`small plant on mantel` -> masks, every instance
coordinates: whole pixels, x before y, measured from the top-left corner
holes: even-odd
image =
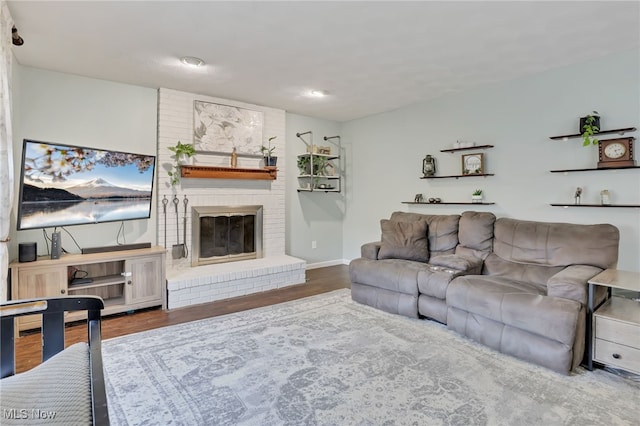
[[[191,158],[195,155],[195,149],[193,144],[182,144],[180,140],[176,145],[168,148],[170,151],[174,152],[175,162],[172,168],[168,173],[170,180],[171,185],[174,186],[179,183],[181,174],[181,165],[189,163]]]
[[[273,156],[272,154],[276,147],[271,147],[271,141],[277,138],[277,136],[273,136],[268,139],[268,147],[263,145],[261,148],[261,151],[263,155],[265,163],[265,166],[276,166],[277,162],[277,156]]]
[[[596,111],[592,111],[592,113],[581,119],[581,127],[583,143],[583,146],[588,146],[592,144],[597,145],[599,140],[593,137],[596,134],[600,131],[599,124],[599,113]]]

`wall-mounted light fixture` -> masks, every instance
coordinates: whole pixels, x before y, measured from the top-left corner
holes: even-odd
[[[20,46],[24,44],[24,40],[23,39],[18,33],[18,31],[16,27],[14,25],[12,28],[12,41],[13,45]]]

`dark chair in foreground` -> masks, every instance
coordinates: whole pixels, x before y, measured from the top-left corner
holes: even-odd
[[[104,307],[103,299],[93,296],[8,301],[0,304],[0,417],[0,424],[25,424],[35,420],[44,421],[48,424],[81,424],[108,425],[109,421],[101,352],[101,311]],[[28,371],[15,375],[15,364],[14,317],[42,313],[42,364]],[[77,343],[64,349],[64,314],[71,311],[87,311],[88,343]]]

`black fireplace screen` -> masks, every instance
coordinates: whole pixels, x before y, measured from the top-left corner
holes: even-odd
[[[220,256],[236,255],[255,252],[255,215],[234,215],[228,216],[206,216],[200,218],[200,258],[206,258]]]

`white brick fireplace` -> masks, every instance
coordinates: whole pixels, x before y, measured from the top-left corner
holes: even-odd
[[[166,237],[168,305],[169,309],[233,297],[305,282],[306,261],[285,255],[285,111],[261,106],[161,88],[159,92],[158,119],[158,187],[156,192],[158,201],[158,242],[163,245]],[[270,145],[276,147],[274,154],[278,156],[278,177],[275,181],[257,180],[209,179],[182,179],[178,185],[171,187],[168,173],[173,163],[172,152],[167,148],[179,142],[193,143],[193,109],[195,100],[234,106],[264,112],[263,141],[273,136],[278,136]],[[191,208],[195,206],[238,206],[243,205],[262,205],[263,232],[262,243],[262,258],[192,267]],[[195,165],[230,166],[230,155],[196,154]],[[255,168],[263,167],[260,158],[239,156],[238,167]],[[185,258],[173,259],[172,248],[177,243],[185,244],[188,252]],[[186,194],[188,200],[186,220],[186,241],[184,241],[184,198]],[[172,199],[178,197],[178,222]],[[168,198],[166,221],[162,201],[164,197]]]

